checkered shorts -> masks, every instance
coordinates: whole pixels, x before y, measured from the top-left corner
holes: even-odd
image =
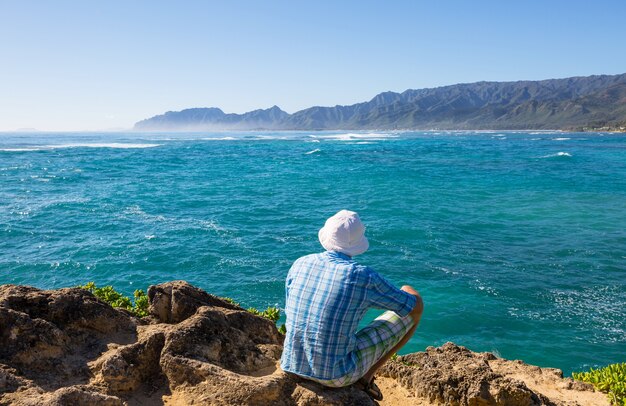
[[[342,387],[350,385],[356,382],[365,375],[370,368],[396,345],[407,333],[413,327],[414,322],[410,314],[402,318],[393,311],[387,311],[377,318],[371,323],[356,333],[357,341],[355,352],[357,360],[356,369],[341,377],[329,380],[321,380],[308,377],[307,379],[313,380],[329,387]]]

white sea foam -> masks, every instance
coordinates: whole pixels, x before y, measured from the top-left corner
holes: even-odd
[[[102,148],[125,149],[136,149],[151,148],[160,146],[162,144],[134,143],[73,143],[75,144],[69,143],[70,144],[53,145],[49,145],[45,148],[82,148],[80,147],[89,148]]]
[[[433,269],[441,271],[447,274],[458,275],[459,273],[458,271],[452,270],[446,267],[434,266]]]
[[[167,221],[165,217],[161,215],[154,215],[146,213],[141,207],[137,205],[132,205],[134,206],[129,206],[123,211],[122,215],[129,216],[136,216],[150,222],[160,222]]]
[[[32,148],[4,148],[0,149],[0,151],[9,152],[16,152],[33,151],[37,151],[43,149],[34,147]]]
[[[282,136],[262,135],[258,135],[252,138],[246,138],[244,139],[251,140],[283,140],[294,139],[286,136]]]
[[[563,157],[572,157],[572,155],[570,153],[566,152],[559,152],[555,154],[544,155],[546,156],[542,156],[539,158],[544,158]]]
[[[562,137],[558,137],[560,138],[555,138],[552,140],[559,141],[571,140],[571,138],[563,137]]]
[[[102,148],[125,149],[139,149],[157,147],[162,144],[125,143],[68,143],[66,144],[46,145],[27,147],[3,148],[0,151],[12,152],[35,151],[56,149],[69,148]]]
[[[240,139],[244,139],[242,138],[237,138],[228,136],[226,137],[216,137],[210,138],[212,137],[205,138],[201,138],[201,140],[212,141],[228,141]]]
[[[317,137],[328,140],[347,141],[363,140],[380,141],[393,138],[398,138],[398,135],[394,134],[384,133],[343,133],[339,134],[335,134],[321,135]]]
[[[228,231],[217,222],[218,221],[212,220],[199,220],[198,223],[200,225],[202,229],[214,231],[220,233],[222,233]]]
[[[322,151],[319,149],[315,149],[310,151],[309,151],[305,153],[307,155],[317,153]]]

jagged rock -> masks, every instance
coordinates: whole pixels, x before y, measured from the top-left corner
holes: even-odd
[[[141,337],[137,343],[127,345],[116,348],[100,357],[92,366],[92,371],[96,371],[96,378],[92,380],[93,384],[100,382],[106,387],[108,392],[119,393],[133,391],[140,387],[143,383],[159,377],[161,372],[159,364],[161,352],[165,341],[165,335],[157,331],[156,333]]]
[[[127,312],[111,308],[87,291],[78,288],[47,291],[29,287],[9,285],[0,286],[0,405],[72,405],[99,406],[155,404],[315,406],[320,405],[376,405],[364,392],[354,388],[331,389],[284,372],[278,368],[283,338],[274,323],[181,281],[176,281],[149,287],[150,316],[140,321]],[[574,391],[581,397],[593,393],[585,385],[561,378],[558,370],[540,368],[497,358],[490,354],[477,354],[451,343],[440,348],[401,357],[399,361],[389,363],[383,370],[383,376],[392,377],[419,399],[428,399],[435,404],[464,405],[561,405],[549,390],[536,390],[545,383],[559,392]],[[517,376],[531,376],[535,380],[531,383],[510,378],[505,371]]]
[[[0,394],[7,392],[11,392],[15,391],[19,387],[25,387],[29,385],[29,381],[19,376],[19,374],[17,370],[6,365],[0,363]]]
[[[179,324],[177,329],[168,335],[164,353],[176,356],[187,356],[225,368],[241,374],[249,374],[255,371],[275,364],[277,355],[281,352],[281,337],[274,324],[270,321],[253,315],[245,311],[235,311],[224,309],[201,307],[195,315]],[[241,323],[241,319],[247,319],[247,323]]]
[[[84,289],[78,288],[70,288],[48,291],[26,286],[2,285],[0,289],[0,307],[11,309],[25,313],[31,318],[45,320],[62,329],[69,329],[76,331],[83,329],[104,334],[108,334],[121,331],[128,331],[134,328],[135,322],[124,313],[99,300],[92,294]]]
[[[30,287],[10,285],[2,285],[0,291],[0,363],[4,363],[19,370],[21,376],[33,381],[47,391],[55,390],[70,383],[77,384],[88,383],[89,377],[88,360],[94,359],[107,349],[107,343],[130,343],[136,340],[136,322],[125,313],[117,310],[99,300],[85,289],[75,288],[46,291]]]
[[[73,385],[60,388],[54,391],[45,391],[33,384],[22,380],[22,384],[18,390],[11,390],[4,394],[0,390],[0,405],[25,406],[39,406],[43,405],[52,406],[120,406],[124,405],[124,401],[118,397],[105,394],[100,392],[95,388],[85,385]]]
[[[204,306],[214,306],[222,308],[237,310],[242,310],[241,308],[213,295],[207,293],[200,289],[196,288],[184,281],[174,281],[163,284],[150,286],[147,293],[150,303],[149,312],[159,320],[166,323],[177,323],[182,321],[194,314],[199,307]]]
[[[124,403],[120,398],[100,393],[87,386],[81,386],[78,385],[62,388],[56,391],[46,400],[45,396],[42,400],[47,404],[51,406],[65,406],[69,405],[76,406],[90,406],[94,405],[101,406],[122,406]]]
[[[559,393],[544,393],[537,389],[542,387],[541,383],[562,392],[566,389],[586,391],[593,394],[593,389],[590,385],[562,378],[562,371],[551,368],[541,368],[525,364],[520,361],[511,361],[500,359],[490,353],[476,353],[452,343],[447,343],[440,348],[429,347],[423,352],[406,355],[389,362],[379,371],[379,375],[395,379],[417,397],[426,399],[433,404],[466,406],[475,405],[512,406],[557,405],[587,405],[583,400],[580,404],[571,399],[563,400]],[[597,396],[602,405],[605,401],[602,397]]]

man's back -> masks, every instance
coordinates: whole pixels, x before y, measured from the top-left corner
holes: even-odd
[[[286,327],[287,331],[281,365],[283,370],[304,376],[320,379],[332,379],[340,377],[353,370],[357,361],[354,352],[356,344],[356,333],[358,325],[368,308],[372,307],[395,310],[405,315],[410,312],[415,302],[413,298],[393,286],[370,268],[358,264],[345,254],[333,251],[328,251],[323,253],[310,255],[298,259],[290,269],[286,282]]]

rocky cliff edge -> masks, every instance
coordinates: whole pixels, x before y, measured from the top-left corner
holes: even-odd
[[[44,290],[26,286],[0,285],[0,405],[76,405],[81,406],[160,405],[375,405],[364,393],[354,388],[330,389],[283,372],[277,366],[282,349],[282,336],[271,321],[254,315],[239,307],[181,281],[176,281],[149,287],[150,316],[139,319],[122,310],[112,308],[84,289],[76,288]],[[559,370],[526,365],[522,362],[500,359],[489,353],[475,353],[463,347],[448,343],[441,347],[399,357],[385,365],[378,375],[386,399],[379,405],[608,405],[605,396],[596,392],[588,385],[563,377]]]

